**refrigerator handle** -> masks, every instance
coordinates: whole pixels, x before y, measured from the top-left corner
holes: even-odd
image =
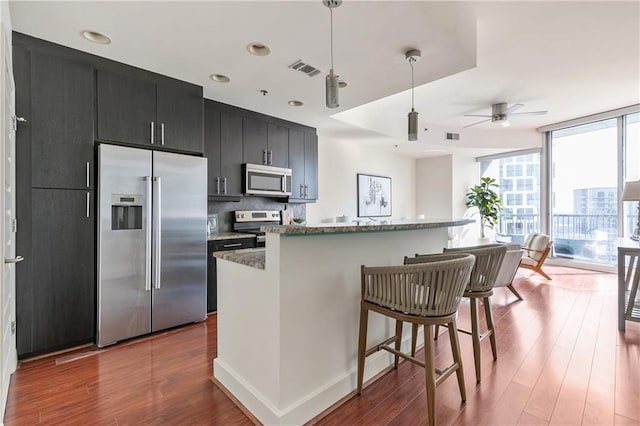
[[[161,177],[157,176],[154,177],[155,189],[155,204],[154,215],[156,223],[155,232],[155,251],[154,255],[155,275],[155,280],[154,289],[161,289],[161,240],[162,242],[161,231],[162,228],[161,223]]]
[[[151,255],[152,219],[152,180],[151,176],[145,176],[144,179],[146,183],[146,207],[145,205],[146,211],[145,244],[145,291],[151,291],[151,266],[152,268]]]

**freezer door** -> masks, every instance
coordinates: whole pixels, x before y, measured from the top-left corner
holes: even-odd
[[[99,175],[98,184],[99,194],[98,257],[98,299],[97,344],[101,347],[129,338],[151,332],[151,245],[151,155],[150,151],[101,144],[98,149],[99,161]]]
[[[206,317],[206,285],[207,253],[206,230],[207,208],[207,162],[204,158],[161,152],[153,152],[154,202],[153,266],[152,332],[191,322],[203,321]]]

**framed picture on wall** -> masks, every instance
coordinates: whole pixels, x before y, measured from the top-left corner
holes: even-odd
[[[392,209],[391,186],[391,178],[388,177],[357,173],[357,180],[358,204],[358,217],[374,217],[391,216]]]

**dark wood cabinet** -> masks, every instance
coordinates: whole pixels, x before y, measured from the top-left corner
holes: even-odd
[[[256,241],[255,237],[249,237],[245,238],[239,238],[219,240],[212,240],[208,241],[207,273],[207,312],[213,312],[217,310],[217,264],[216,259],[213,255],[214,252],[221,251],[233,250],[256,247]]]
[[[261,164],[287,168],[289,167],[288,128],[266,121],[271,117],[254,116],[256,117],[243,117],[243,154],[244,163]]]
[[[317,134],[289,129],[289,163],[292,170],[292,194],[290,198],[290,202],[296,202],[300,203],[317,201],[318,196],[318,179],[317,175],[318,171],[317,165],[318,159],[318,149]]]
[[[156,88],[154,83],[129,76],[104,70],[97,70],[97,138],[106,141],[113,141],[141,145],[148,145],[155,144],[156,108]]]
[[[308,133],[304,133],[304,148],[305,154],[304,158],[305,170],[305,182],[306,188],[305,199],[312,201],[317,200],[318,196],[318,141],[317,134]]]
[[[33,187],[48,188],[84,189],[94,188],[93,113],[94,81],[93,68],[87,65],[38,52],[30,52],[30,113],[26,118],[31,127],[32,159],[31,166]]]
[[[243,136],[242,140],[243,146],[243,163],[260,164],[268,164],[267,137],[267,123],[264,121],[257,118],[247,117],[243,117]]]
[[[95,312],[94,199],[93,191],[48,189],[31,189],[32,222],[30,229],[30,254],[17,267],[16,300],[17,330],[17,355],[21,358],[92,342],[94,338]],[[29,270],[29,274],[22,274],[22,270]]]
[[[268,164],[277,167],[289,168],[289,129],[286,127],[270,123],[267,127],[267,156]]]
[[[99,69],[97,73],[97,140],[119,142],[158,148],[162,148],[199,153],[203,153],[203,111],[202,88],[178,82],[174,86],[163,84],[122,73]]]
[[[156,88],[157,92],[157,119],[160,124],[160,141],[167,147],[184,151],[203,153],[203,104],[202,89],[195,86],[187,88],[158,84]]]
[[[212,197],[241,197],[243,192],[243,146],[242,142],[243,128],[243,117],[232,112],[217,108],[215,102],[205,102],[205,142],[204,151],[208,161],[208,195]]]
[[[290,199],[304,199],[305,187],[305,153],[304,132],[291,129],[289,131],[289,163],[292,170],[292,194]]]

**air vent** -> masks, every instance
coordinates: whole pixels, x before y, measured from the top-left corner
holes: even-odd
[[[456,141],[460,139],[460,134],[458,133],[451,133],[447,132],[446,135],[446,139],[449,140],[456,140]]]
[[[315,76],[321,73],[321,70],[318,69],[306,63],[301,60],[297,60],[297,61],[290,65],[289,64],[289,68],[302,72],[311,77]]]

